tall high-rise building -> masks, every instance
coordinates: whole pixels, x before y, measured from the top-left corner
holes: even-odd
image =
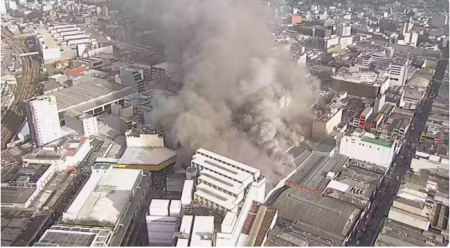
[[[55,96],[39,96],[29,100],[26,105],[26,107],[30,132],[32,139],[37,146],[42,146],[58,139],[61,138],[62,134],[59,119],[57,104]]]
[[[408,73],[408,65],[409,61],[405,59],[401,58],[393,58],[390,65],[389,76],[390,81],[389,85],[392,86],[394,85],[403,86],[405,85]]]

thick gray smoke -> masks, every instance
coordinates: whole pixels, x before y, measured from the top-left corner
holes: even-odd
[[[154,119],[168,131],[170,135],[179,141],[189,159],[195,150],[201,147],[216,152],[260,169],[270,182],[274,182],[292,168],[291,158],[284,153],[289,146],[298,145],[304,140],[299,122],[309,117],[309,109],[313,95],[311,88],[312,82],[306,82],[304,76],[308,73],[300,69],[291,61],[285,61],[273,55],[274,38],[265,25],[260,1],[253,0],[170,0],[160,4],[164,31],[164,41],[169,60],[181,63],[184,70],[184,86],[178,96],[170,98],[157,98],[152,114]]]

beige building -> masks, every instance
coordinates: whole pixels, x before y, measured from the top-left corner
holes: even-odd
[[[320,115],[316,118],[314,119],[312,127],[312,138],[317,139],[322,139],[328,137],[332,132],[336,126],[338,126],[342,119],[342,113],[343,109],[342,108],[334,111],[330,111],[325,114]]]

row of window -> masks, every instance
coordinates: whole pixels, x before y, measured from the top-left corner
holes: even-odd
[[[220,162],[237,169],[253,175],[253,173],[249,171],[242,168],[238,167],[234,165],[221,160],[215,158],[211,156],[204,154],[200,152],[196,152],[199,154],[214,160]]]
[[[228,210],[223,207],[218,205],[204,198],[200,197],[197,195],[195,195],[195,202],[196,202],[205,207],[211,208],[216,211],[220,213],[221,213],[225,214],[227,211]]]
[[[225,193],[229,195],[237,198],[238,196],[235,194],[223,189],[223,188],[218,187],[215,185],[200,179],[199,180],[199,184],[202,183],[203,183],[217,190]]]

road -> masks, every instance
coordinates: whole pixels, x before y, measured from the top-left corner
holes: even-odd
[[[1,121],[2,126],[1,131],[1,149],[5,149],[7,144],[12,140],[14,136],[18,131],[25,118],[23,114],[24,100],[31,98],[33,96],[34,92],[33,80],[35,76],[39,75],[40,66],[39,62],[29,57],[22,57],[23,67],[23,84],[20,90],[16,94],[16,99],[14,104],[9,108],[7,112],[4,116]],[[7,40],[17,55],[18,54],[25,53],[29,51],[22,42],[14,37],[12,33],[2,27],[1,32],[2,37]]]
[[[374,198],[373,207],[371,216],[368,216],[367,221],[362,222],[366,226],[360,230],[362,230],[349,241],[348,246],[373,246],[374,243],[382,226],[384,220],[387,216],[396,194],[406,173],[408,170],[415,153],[415,150],[408,146],[406,144],[414,143],[418,144],[422,132],[424,128],[432,107],[433,101],[439,90],[445,71],[448,62],[449,61],[443,58],[438,63],[435,75],[433,77],[431,85],[419,109],[422,111],[417,112],[413,118],[412,123],[414,130],[410,128],[405,137],[406,141],[404,145],[394,161],[394,165],[388,172],[379,190]]]

